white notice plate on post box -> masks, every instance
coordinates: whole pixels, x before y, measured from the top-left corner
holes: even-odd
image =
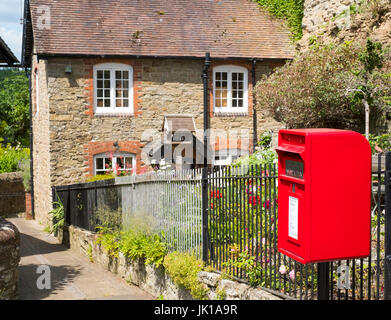
[[[289,210],[288,231],[288,236],[294,239],[298,240],[298,198],[293,197],[289,196]]]

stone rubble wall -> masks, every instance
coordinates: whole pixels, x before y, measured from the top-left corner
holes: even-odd
[[[0,174],[0,216],[4,216],[10,214],[20,213],[25,212],[26,207],[25,200],[25,192],[23,182],[23,172],[13,172],[11,173],[6,173]]]
[[[349,19],[350,21],[349,10],[350,6],[354,4],[359,4],[362,0],[304,0],[304,15],[302,24],[303,30],[304,35],[308,33],[314,33],[319,31],[329,22],[338,17],[339,19],[339,24],[341,24],[341,29],[349,26]]]
[[[102,246],[96,244],[97,234],[74,226],[68,226],[69,238],[69,244],[71,249],[76,251],[82,255],[89,257],[91,262],[97,263],[106,269],[121,276],[124,280],[137,286],[156,297],[163,296],[165,300],[189,300],[193,299],[189,290],[177,286],[166,273],[163,266],[157,268],[151,265],[147,265],[142,261],[134,261],[126,257],[120,252],[118,258],[109,256]],[[225,296],[225,300],[279,300],[282,299],[258,288],[252,288],[246,284],[221,278],[219,274],[211,272],[199,272],[199,281],[207,285],[209,289],[209,299],[214,300],[219,298],[219,294],[223,292]]]
[[[0,300],[6,300],[17,299],[18,295],[18,267],[20,259],[20,234],[17,228],[11,223],[0,217]]]

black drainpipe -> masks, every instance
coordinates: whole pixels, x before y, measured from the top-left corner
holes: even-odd
[[[209,237],[208,234],[208,153],[207,155],[209,141],[208,130],[210,126],[209,121],[208,89],[208,75],[210,64],[210,54],[206,52],[204,67],[202,77],[203,81],[204,107],[204,117],[203,122],[204,126],[204,135],[203,139],[204,147],[204,161],[202,171],[202,257],[203,261],[207,263],[208,261]]]
[[[255,90],[256,80],[255,71],[256,59],[252,60],[252,85],[253,91],[252,89],[253,97],[253,152],[255,152],[257,144],[257,122],[256,103],[256,94]]]
[[[28,77],[29,81],[29,107],[30,127],[30,131],[29,135],[30,141],[30,181],[31,203],[31,212],[33,219],[35,219],[34,200],[34,186],[33,165],[33,129],[32,108],[32,80],[31,71],[29,72],[27,66],[25,69],[26,76]]]

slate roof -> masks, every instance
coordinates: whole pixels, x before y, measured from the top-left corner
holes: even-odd
[[[4,41],[0,36],[0,65],[4,65],[11,66],[14,64],[19,62],[18,60]]]
[[[205,57],[205,52],[210,52],[212,58],[253,58],[288,59],[293,57],[294,49],[290,42],[289,33],[280,20],[273,18],[259,7],[254,1],[247,0],[104,0],[30,0],[30,7],[24,12],[31,13],[31,23],[26,19],[31,25],[25,28],[25,57],[31,55],[31,29],[34,35],[34,43],[38,54],[47,55],[93,55],[116,56]],[[40,27],[39,23],[42,19],[42,8],[50,8],[50,28]]]

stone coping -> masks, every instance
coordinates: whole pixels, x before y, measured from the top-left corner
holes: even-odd
[[[19,231],[16,227],[15,225],[1,217],[0,218],[0,244],[5,244],[17,242],[20,240],[20,235]]]

